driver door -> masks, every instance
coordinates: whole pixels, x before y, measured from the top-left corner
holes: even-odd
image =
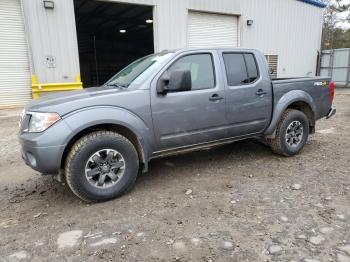
[[[162,151],[170,149],[182,147],[209,142],[226,137],[227,134],[225,126],[225,95],[224,86],[218,71],[216,71],[214,65],[219,63],[219,59],[216,52],[204,52],[202,53],[188,53],[179,55],[173,63],[159,74],[152,83],[151,94],[151,104],[152,116],[156,139],[158,143],[158,151]],[[173,70],[191,70],[192,88],[188,91],[168,92],[165,94],[158,94],[156,89],[157,81],[165,74],[171,75]]]

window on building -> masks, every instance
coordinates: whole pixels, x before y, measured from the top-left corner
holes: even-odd
[[[210,88],[214,88],[215,84],[215,79],[213,62],[211,54],[195,54],[193,55],[188,55],[183,57],[179,59],[169,67],[167,71],[170,75],[172,71],[181,69],[182,70],[190,70],[191,74],[192,84],[192,90],[206,89]]]
[[[224,53],[223,56],[225,65],[228,84],[230,86],[244,85],[245,84],[251,83],[258,79],[259,75],[257,64],[253,54],[245,53]]]

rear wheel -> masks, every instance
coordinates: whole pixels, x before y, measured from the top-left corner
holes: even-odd
[[[273,152],[281,155],[288,156],[292,156],[298,154],[303,148],[308,138],[309,132],[309,123],[308,119],[304,113],[298,110],[292,109],[287,109],[283,114],[280,121],[277,126],[276,131],[275,138],[271,139],[267,139]]]
[[[65,178],[68,186],[74,194],[84,201],[102,201],[114,198],[119,196],[126,192],[134,183],[137,177],[139,164],[137,152],[131,142],[119,134],[109,131],[95,131],[79,139],[72,147],[67,157],[65,165]]]

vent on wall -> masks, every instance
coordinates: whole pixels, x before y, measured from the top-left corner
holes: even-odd
[[[265,55],[265,56],[267,60],[270,71],[271,78],[277,78],[278,59],[278,55]]]

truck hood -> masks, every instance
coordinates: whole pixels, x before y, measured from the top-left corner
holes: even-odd
[[[94,106],[118,106],[118,99],[125,99],[125,95],[129,95],[131,92],[136,92],[139,90],[132,90],[125,88],[118,88],[103,86],[101,87],[95,87],[87,88],[80,90],[62,92],[50,95],[47,95],[39,99],[32,100],[26,105],[25,109],[26,111],[43,112],[56,112],[62,116],[73,111],[84,108]]]

